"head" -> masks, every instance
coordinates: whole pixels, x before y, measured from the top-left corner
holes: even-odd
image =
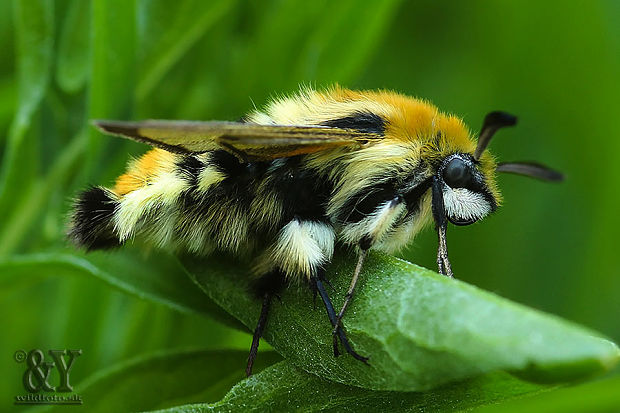
[[[549,181],[561,181],[564,177],[559,173],[539,164],[528,162],[513,162],[496,164],[487,160],[482,163],[482,157],[492,137],[499,128],[516,125],[516,117],[503,112],[491,112],[486,116],[480,133],[475,151],[471,153],[451,153],[442,159],[433,178],[432,189],[432,211],[439,237],[438,264],[441,273],[451,276],[452,274],[447,254],[446,237],[447,222],[460,226],[469,225],[483,218],[498,207],[498,194],[494,187],[494,172],[509,172]]]

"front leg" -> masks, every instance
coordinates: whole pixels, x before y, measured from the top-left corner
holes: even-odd
[[[334,338],[339,338],[345,350],[356,359],[361,361],[367,364],[368,358],[361,355],[354,351],[348,340],[344,331],[338,324],[336,313],[330,298],[324,286],[324,270],[320,268],[317,273],[311,280],[313,289],[319,294],[325,306],[328,317],[334,329]],[[334,343],[334,354],[337,358],[340,354],[338,348],[337,343]]]
[[[443,184],[434,176],[432,186],[432,211],[438,237],[438,242],[437,261],[439,273],[447,276],[454,279],[453,273],[448,256],[446,236],[447,226],[447,219],[445,213],[445,209],[441,185]]]
[[[343,305],[336,317],[333,332],[333,340],[334,350],[337,355],[337,337],[341,328],[340,323],[349,304],[353,296],[368,251],[375,243],[380,241],[392,230],[395,225],[406,212],[406,208],[403,198],[398,195],[394,195],[393,197],[377,206],[373,212],[363,219],[354,223],[345,224],[343,231],[344,237],[350,240],[356,240],[359,252],[358,259]]]

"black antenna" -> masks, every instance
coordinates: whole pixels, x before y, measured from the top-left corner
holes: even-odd
[[[564,175],[559,172],[541,164],[534,162],[506,162],[498,164],[496,171],[500,172],[511,173],[534,178],[550,182],[560,182],[564,180]]]
[[[491,139],[497,130],[503,127],[514,126],[517,121],[516,117],[505,112],[495,111],[486,115],[478,140],[478,143],[474,155],[474,160],[479,160],[482,154],[487,147]]]

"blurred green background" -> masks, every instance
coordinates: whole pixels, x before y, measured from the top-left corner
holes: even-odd
[[[74,252],[64,241],[64,227],[71,197],[88,183],[109,184],[121,173],[130,156],[144,153],[146,146],[100,135],[87,125],[90,118],[236,119],[274,94],[295,92],[301,83],[321,87],[337,82],[348,88],[388,88],[430,100],[442,109],[462,116],[475,133],[487,111],[502,109],[519,115],[519,126],[499,132],[490,149],[502,160],[539,160],[566,172],[567,182],[554,186],[514,176],[500,176],[505,205],[493,216],[471,227],[449,229],[450,256],[458,278],[516,301],[576,321],[620,341],[620,280],[617,260],[620,194],[618,190],[620,145],[617,123],[620,101],[620,3],[613,1],[474,1],[462,2],[412,1],[330,1],[118,0],[20,0],[0,2],[0,311],[3,331],[0,343],[0,370],[6,373],[0,384],[0,404],[22,391],[22,368],[11,360],[16,349],[81,348],[84,353],[71,377],[76,382],[112,363],[157,350],[184,347],[247,349],[252,337],[194,314],[183,314],[165,306],[119,292],[98,279],[68,272],[62,265],[40,267],[36,272],[22,269],[46,252]],[[413,262],[435,269],[436,235],[429,229],[400,255]],[[105,258],[113,262],[118,256],[111,252]]]

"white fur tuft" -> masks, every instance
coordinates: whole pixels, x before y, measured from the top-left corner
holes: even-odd
[[[469,190],[465,188],[454,188],[444,185],[443,195],[445,208],[448,216],[454,219],[465,220],[478,220],[488,215],[491,211],[491,207],[488,201],[480,194]]]

